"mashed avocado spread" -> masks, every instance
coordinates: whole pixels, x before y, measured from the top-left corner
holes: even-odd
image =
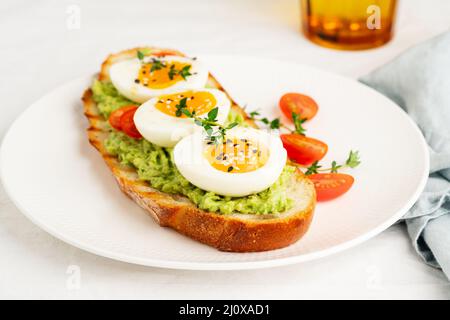
[[[181,194],[187,197],[201,209],[222,214],[240,213],[245,214],[271,214],[283,212],[291,208],[293,204],[292,199],[288,198],[286,192],[288,187],[289,179],[295,170],[292,166],[287,165],[277,181],[269,188],[259,193],[243,197],[235,197],[223,196],[203,190],[193,185],[182,176],[174,165],[172,158],[172,148],[165,148],[157,146],[144,139],[137,140],[129,137],[122,133],[111,129],[111,133],[104,143],[107,150],[110,154],[117,156],[122,163],[136,168],[139,178],[146,181],[154,188],[166,193]],[[133,102],[120,95],[110,82],[95,81],[92,87],[93,97],[102,115],[107,118],[112,111]],[[243,122],[242,116],[230,112],[229,121]]]

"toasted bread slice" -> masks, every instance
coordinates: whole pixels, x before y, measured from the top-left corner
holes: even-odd
[[[108,137],[110,130],[105,119],[101,116],[95,102],[92,98],[92,93],[89,88],[83,95],[84,113],[89,120],[90,126],[88,130],[89,141],[100,153],[112,172],[122,191],[143,208],[160,226],[169,227],[189,237],[223,251],[240,252],[251,252],[271,250],[287,246],[295,242],[303,236],[310,224],[315,206],[315,192],[313,184],[299,171],[293,175],[288,192],[290,198],[294,199],[295,203],[292,209],[280,214],[269,215],[235,214],[225,215],[201,210],[187,198],[181,195],[163,193],[153,188],[147,183],[139,179],[134,168],[121,164],[116,157],[107,153],[103,141]],[[98,76],[102,80],[109,80],[108,70],[112,63],[136,56],[137,51],[145,48],[136,48],[111,55],[106,59]],[[249,125],[255,126],[242,109],[230,99],[234,110],[242,114]],[[211,74],[209,75],[208,86],[224,90]],[[158,53],[167,50],[152,48],[146,48]],[[172,54],[182,55],[179,51],[169,50]]]

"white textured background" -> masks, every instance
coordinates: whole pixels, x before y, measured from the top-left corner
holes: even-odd
[[[221,0],[107,1],[23,1],[3,0],[0,4],[0,37],[1,41],[0,78],[0,138],[4,135],[11,122],[32,102],[56,86],[81,75],[85,75],[97,70],[103,58],[110,52],[145,44],[172,47],[191,53],[220,53],[254,55],[305,63],[352,77],[358,77],[383,64],[408,47],[450,28],[450,2],[446,0],[403,0],[400,4],[396,35],[393,41],[380,49],[357,52],[343,52],[324,49],[309,43],[299,32],[299,17],[298,0]],[[304,264],[263,270],[214,272],[174,271],[136,266],[101,258],[74,248],[50,236],[33,225],[14,207],[0,186],[0,298],[224,298],[401,298],[450,299],[450,285],[441,272],[423,264],[411,247],[405,229],[401,226],[392,227],[375,238],[355,248],[328,258]],[[80,29],[68,29],[69,8],[80,8],[81,18]],[[67,286],[71,264],[81,269],[80,288]]]

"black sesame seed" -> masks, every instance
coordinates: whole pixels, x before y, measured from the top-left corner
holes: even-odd
[[[234,147],[240,146],[239,145],[238,143],[234,143],[233,146]]]
[[[139,79],[135,79],[134,82],[138,84],[139,82],[140,84],[140,80]]]
[[[227,160],[228,156],[227,158],[227,155],[224,155],[222,159],[223,160]]]
[[[229,168],[228,166],[227,172],[230,172],[234,169],[231,165]]]

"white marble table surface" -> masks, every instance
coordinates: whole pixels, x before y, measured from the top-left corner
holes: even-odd
[[[357,52],[342,52],[320,48],[308,42],[299,32],[298,4],[296,0],[244,0],[84,1],[24,1],[3,0],[0,5],[0,37],[1,41],[0,84],[0,138],[4,135],[11,122],[33,101],[62,83],[97,70],[100,63],[107,53],[141,44],[150,44],[177,48],[192,53],[217,53],[254,55],[310,64],[355,78],[386,62],[408,47],[450,28],[450,2],[446,0],[415,0],[401,1],[396,36],[392,42],[380,49]],[[411,248],[404,226],[394,226],[372,239],[357,247],[324,259],[302,264],[255,271],[202,272],[158,269],[132,265],[111,260],[86,253],[50,236],[27,220],[10,201],[0,185],[0,298],[194,298],[275,298],[405,298],[450,299],[450,286],[442,272],[425,265]],[[72,286],[71,274],[73,266],[81,271],[80,286]],[[80,14],[80,25],[70,18],[78,9]]]

